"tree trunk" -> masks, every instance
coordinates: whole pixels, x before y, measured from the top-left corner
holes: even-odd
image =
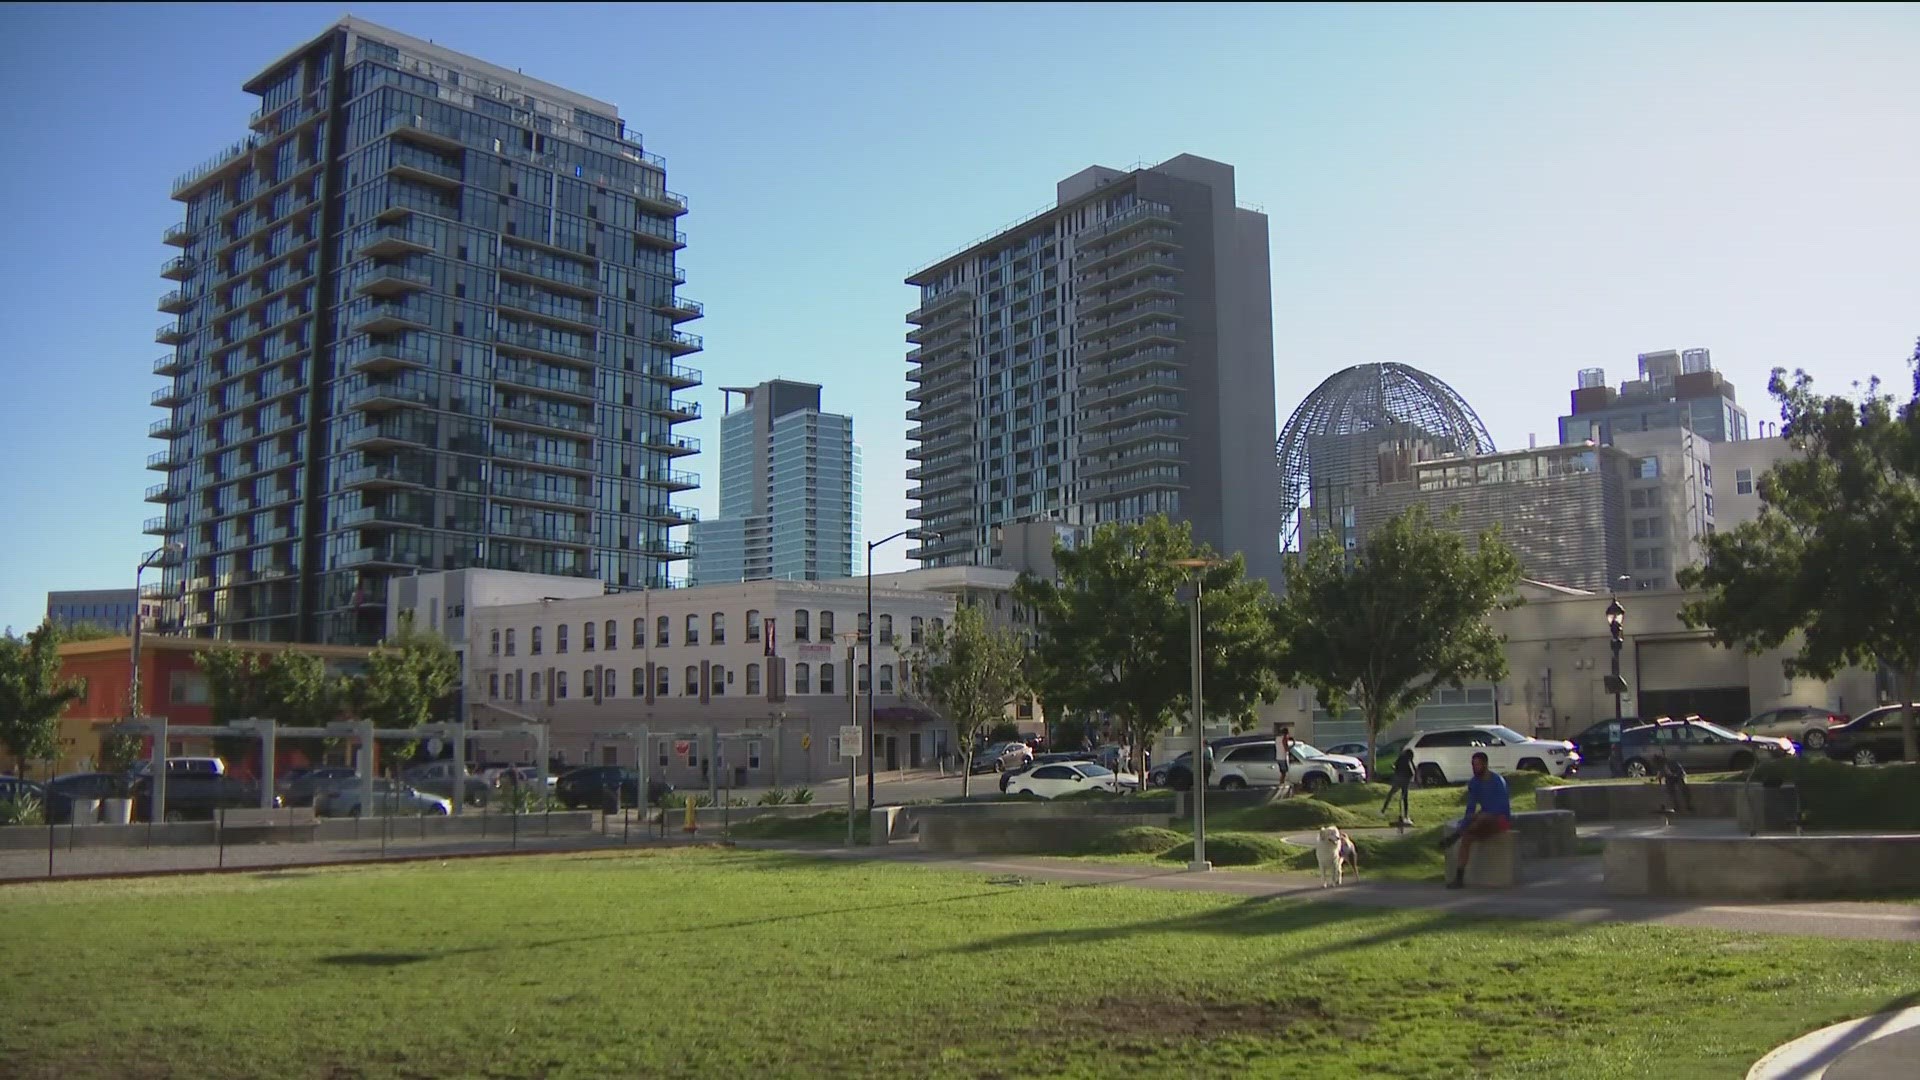
[[[972,737],[965,737],[958,740],[961,750],[960,767],[962,774],[962,796],[964,802],[970,795],[970,787],[972,755]]]

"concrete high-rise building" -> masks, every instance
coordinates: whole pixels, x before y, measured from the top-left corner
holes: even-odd
[[[1738,403],[1734,386],[1712,368],[1709,350],[1703,348],[1639,354],[1637,379],[1622,384],[1618,392],[1608,385],[1604,369],[1592,368],[1580,370],[1576,389],[1571,393],[1571,413],[1559,419],[1560,440],[1564,443],[1611,443],[1614,434],[1685,427],[1713,442],[1739,441],[1748,438],[1748,415]]]
[[[709,585],[760,579],[819,580],[848,577],[857,572],[860,537],[860,462],[851,417],[821,411],[821,385],[774,379],[751,388],[723,388],[730,406],[734,393],[743,397],[741,408],[730,408],[721,420],[720,516],[693,525],[695,554],[691,572],[692,584]]]
[[[615,586],[663,585],[688,548],[670,532],[691,519],[669,497],[698,483],[673,463],[698,447],[673,431],[700,411],[673,392],[701,384],[701,373],[677,363],[702,343],[674,328],[703,312],[676,292],[684,197],[667,190],[664,161],[643,149],[614,106],[350,17],[272,63],[244,87],[262,99],[247,136],[177,179],[171,193],[187,210],[163,240],[182,249],[161,271],[180,287],[164,297],[155,405],[168,411],[149,431],[166,444],[147,464],[166,475],[146,496],[168,509],[146,527],[183,547],[154,590],[175,609],[168,620],[195,636],[344,643],[373,641],[383,632],[389,580],[423,569],[494,568],[600,579]]]
[[[1277,580],[1282,522],[1271,494],[1277,487],[1268,229],[1265,214],[1236,205],[1232,166],[1184,154],[1155,166],[1131,169],[1089,168],[1058,184],[1055,206],[935,262],[907,280],[921,291],[909,339],[911,481],[920,545],[908,554],[926,566],[993,565],[1000,560],[998,527],[1032,520],[1086,526],[1162,514],[1191,523],[1196,537],[1221,551],[1245,553],[1250,574]]]

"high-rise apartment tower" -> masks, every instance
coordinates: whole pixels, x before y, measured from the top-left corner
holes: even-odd
[[[171,195],[187,209],[163,240],[183,250],[161,268],[180,287],[164,296],[155,405],[168,411],[149,431],[166,444],[148,463],[166,476],[146,497],[167,507],[146,529],[180,546],[154,592],[169,601],[168,621],[197,636],[360,644],[381,636],[390,579],[423,570],[483,567],[598,578],[614,586],[662,585],[687,548],[670,533],[691,518],[669,498],[698,482],[673,464],[698,446],[672,432],[699,409],[672,396],[702,379],[677,361],[702,345],[675,327],[701,315],[701,306],[676,294],[686,199],[667,190],[664,164],[626,126],[614,106],[350,17],[269,65],[244,88],[260,97],[249,135],[176,180]]]

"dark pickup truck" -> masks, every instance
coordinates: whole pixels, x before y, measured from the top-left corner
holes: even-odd
[[[261,807],[261,787],[257,782],[220,775],[206,776],[176,775],[168,776],[165,788],[165,821],[212,820],[216,812],[223,809],[256,809]],[[130,791],[134,821],[148,821],[151,816],[151,778],[143,776],[133,780]],[[282,799],[276,794],[269,805],[276,807],[283,805]]]

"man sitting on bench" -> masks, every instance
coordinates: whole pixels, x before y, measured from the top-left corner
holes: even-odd
[[[1446,884],[1448,889],[1464,888],[1464,878],[1472,840],[1489,838],[1511,830],[1511,809],[1509,792],[1505,780],[1488,768],[1489,760],[1485,753],[1476,752],[1471,759],[1473,775],[1467,786],[1465,815],[1440,842],[1443,849],[1458,841],[1459,849],[1453,879]]]

